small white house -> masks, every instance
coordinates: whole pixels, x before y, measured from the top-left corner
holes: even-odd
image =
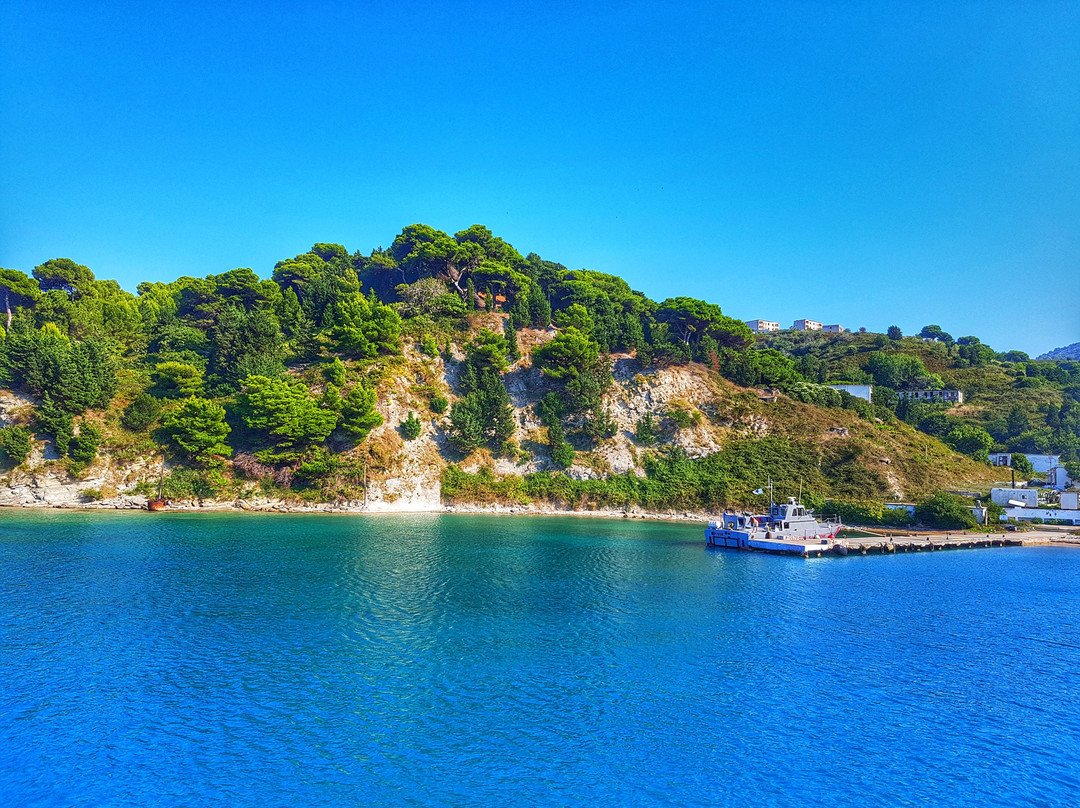
[[[937,403],[963,403],[963,392],[960,390],[914,390],[910,391],[897,391],[901,399],[921,401]]]
[[[1047,487],[1060,491],[1064,491],[1070,487],[1073,483],[1064,467],[1059,465],[1052,468],[1047,473],[1047,480],[1046,478]]]
[[[757,333],[775,332],[780,330],[780,326],[778,322],[757,319],[759,320],[744,321],[750,328],[752,332]]]
[[[838,324],[834,324],[832,325],[824,325],[822,328],[823,331],[827,333],[843,333],[847,330],[844,327]]]
[[[864,400],[868,402],[872,402],[873,386],[868,384],[853,384],[832,383],[825,385],[833,389],[846,391],[853,396]]]
[[[1038,489],[991,488],[991,501],[1003,507],[1011,506],[1029,508],[1038,508]],[[1015,503],[1022,503],[1020,506]]]
[[[1041,508],[1006,507],[1002,515],[1002,519],[1013,519],[1025,521],[1039,519],[1045,522],[1050,521],[1070,523],[1074,525],[1080,525],[1080,510],[1047,507]]]
[[[822,323],[820,322],[807,319],[800,319],[793,322],[793,329],[803,331],[818,331],[822,330]]]

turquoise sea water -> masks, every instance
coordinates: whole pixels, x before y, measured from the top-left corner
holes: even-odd
[[[1028,548],[802,560],[706,550],[697,526],[556,517],[163,515],[0,512],[0,804],[13,806],[722,805],[1061,805],[1080,805],[1080,550]]]

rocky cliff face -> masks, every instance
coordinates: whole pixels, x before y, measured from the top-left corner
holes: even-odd
[[[38,440],[33,442],[30,458],[23,465],[0,475],[0,506],[43,507],[83,507],[136,508],[145,506],[146,498],[130,491],[143,479],[156,473],[156,468],[151,468],[149,459],[143,458],[131,463],[118,464],[110,458],[100,458],[79,478],[72,477],[58,459],[51,442]],[[0,427],[12,425],[29,426],[36,401],[27,396],[7,390],[0,390]]]

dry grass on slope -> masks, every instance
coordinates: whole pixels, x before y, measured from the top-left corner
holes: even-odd
[[[742,388],[709,372],[719,408],[737,408],[744,412],[759,414],[767,420],[769,434],[785,436],[794,441],[814,444],[822,454],[822,468],[835,482],[837,495],[855,496],[860,493],[864,496],[871,491],[882,499],[918,499],[943,489],[985,490],[1001,476],[999,471],[953,451],[938,439],[920,432],[900,421],[882,424],[865,420],[852,411],[821,408],[795,401],[782,396],[775,402],[762,401],[755,391]]]

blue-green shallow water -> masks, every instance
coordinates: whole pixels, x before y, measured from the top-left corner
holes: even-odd
[[[524,805],[1080,805],[1080,550],[1023,548],[808,561],[706,550],[698,526],[567,518],[432,516],[359,517],[0,512],[0,802],[5,805],[203,806]]]

